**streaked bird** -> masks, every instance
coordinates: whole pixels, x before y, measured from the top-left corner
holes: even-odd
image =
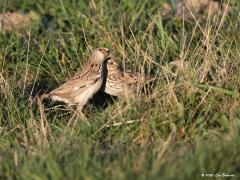
[[[153,80],[153,78],[147,77],[140,74],[133,74],[132,72],[128,71],[124,71],[123,68],[116,63],[112,57],[107,63],[107,71],[108,71],[106,83],[104,91],[106,91],[104,92],[113,96],[123,97],[124,96],[130,97],[134,97],[141,91],[144,86]]]
[[[47,95],[44,95],[55,101],[61,101],[67,103],[70,107],[70,105],[77,104],[78,106],[78,112],[82,112],[83,107],[87,104],[92,97],[98,92],[103,85],[106,80],[106,65],[108,60],[111,59],[111,54],[109,49],[105,48],[98,48],[93,51],[92,55],[85,66],[84,66],[80,72],[76,74],[73,78],[69,80],[52,91]]]

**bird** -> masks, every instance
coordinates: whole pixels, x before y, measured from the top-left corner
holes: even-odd
[[[149,76],[144,76],[139,73],[140,74],[135,74],[133,73],[129,70],[124,71],[122,67],[115,62],[114,58],[111,58],[107,63],[107,78],[104,90],[104,92],[112,96],[123,97],[136,97],[136,96],[142,89],[145,85],[154,80],[155,79]]]
[[[110,49],[104,48],[98,48],[93,51],[91,56],[88,61],[84,66],[81,71],[76,74],[69,80],[55,89],[53,90],[48,94],[43,97],[48,97],[50,98],[54,101],[61,101],[69,105],[70,106],[74,104],[77,104],[77,111],[81,113],[84,107],[95,94],[99,91],[106,80],[106,62],[112,58],[111,56]]]

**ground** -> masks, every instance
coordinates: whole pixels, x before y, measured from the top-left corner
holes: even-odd
[[[240,109],[239,105],[240,79],[240,44],[239,17],[240,3],[236,0],[229,1],[230,11],[207,17],[208,12],[201,12],[184,21],[181,16],[174,16],[173,12],[167,15],[162,15],[165,0],[118,1],[74,0],[0,0],[0,13],[19,12],[29,17],[31,25],[24,30],[0,31],[0,179],[142,179],[200,179],[204,176],[218,176],[222,178],[230,175],[234,179],[240,179]],[[92,48],[106,47],[114,49],[118,63],[134,72],[143,72],[156,78],[148,94],[140,94],[136,99],[125,99],[109,97],[103,99],[102,94],[98,95],[102,104],[91,102],[84,110],[87,121],[80,117],[71,118],[75,109],[61,106],[48,100],[40,101],[40,95],[53,89],[74,75],[87,60]]]

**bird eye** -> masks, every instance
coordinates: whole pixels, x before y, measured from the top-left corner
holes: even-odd
[[[105,49],[99,48],[99,51],[105,54],[108,54],[112,51],[106,48]]]

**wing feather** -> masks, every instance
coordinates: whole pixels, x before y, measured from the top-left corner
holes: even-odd
[[[91,86],[98,81],[101,77],[102,76],[98,73],[100,72],[93,71],[89,71],[87,76],[76,79],[74,78],[68,81],[60,86],[49,93],[50,96],[64,96],[77,93],[79,94],[87,88]]]

